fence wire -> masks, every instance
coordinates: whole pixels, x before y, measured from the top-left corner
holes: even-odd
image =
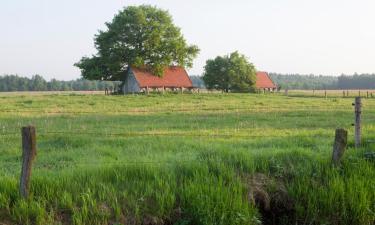
[[[163,137],[200,137],[233,138],[272,138],[295,137],[326,137],[328,136],[325,134],[282,134],[274,135],[270,134],[258,135],[252,135],[230,134],[219,134],[197,133],[144,133],[138,132],[116,133],[90,132],[86,132],[75,130],[70,132],[58,131],[36,131],[37,136],[63,135],[70,136],[93,136],[97,137],[102,136],[109,136],[132,137],[145,137],[143,136],[156,137],[160,136]],[[2,132],[0,135],[7,136],[21,136],[21,132]]]

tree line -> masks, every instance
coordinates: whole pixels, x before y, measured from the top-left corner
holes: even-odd
[[[318,90],[331,89],[339,89],[337,85],[338,76],[331,76],[315,75],[311,74],[307,75],[295,74],[285,74],[273,73],[269,73],[270,78],[272,79],[274,83],[283,89],[297,89],[310,90],[314,89]]]
[[[310,90],[314,89],[318,90],[329,89],[375,89],[375,74],[359,74],[347,75],[343,74],[339,76],[330,76],[316,75],[286,74],[270,73],[269,75],[273,81],[284,89],[305,89]]]
[[[40,75],[35,75],[30,78],[18,76],[19,75],[4,75],[0,77],[0,92],[25,91],[99,91],[107,89],[105,88],[112,89],[117,88],[120,82],[105,81],[100,81],[80,79],[68,81],[62,81],[54,79],[47,81]]]

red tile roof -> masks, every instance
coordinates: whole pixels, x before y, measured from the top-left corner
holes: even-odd
[[[276,88],[276,86],[273,82],[269,76],[267,72],[257,72],[256,88],[262,89],[263,88]]]
[[[152,73],[142,69],[132,67],[131,69],[140,87],[140,88],[151,87],[173,87],[177,88],[181,87],[188,88],[192,88],[193,86],[192,82],[189,77],[185,69],[181,67],[173,66],[170,67],[165,69],[163,77],[159,77],[153,74]]]

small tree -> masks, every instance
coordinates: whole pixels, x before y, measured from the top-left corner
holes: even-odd
[[[188,45],[182,35],[179,28],[174,25],[171,15],[166,11],[147,5],[126,7],[113,18],[112,22],[106,23],[107,30],[99,32],[95,37],[95,46],[99,53],[90,57],[84,57],[74,65],[81,69],[81,73],[83,78],[91,80],[123,80],[126,72],[129,66],[145,67],[158,76],[162,76],[165,67],[173,65],[177,65],[185,67],[191,67],[193,59],[195,58],[199,51],[198,47],[194,45]]]
[[[205,84],[208,89],[215,89],[222,90],[226,92],[232,91],[235,92],[252,92],[255,90],[256,76],[256,70],[253,64],[249,62],[244,55],[240,54],[236,51],[227,56],[219,56],[206,62],[205,71],[203,77]]]

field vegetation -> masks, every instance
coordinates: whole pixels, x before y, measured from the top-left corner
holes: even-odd
[[[291,96],[255,94],[183,94],[111,96],[75,94],[54,94],[32,95],[26,93],[14,95],[0,95],[0,220],[2,224],[200,224],[210,225],[249,224],[352,224],[372,225],[375,221],[375,165],[370,153],[374,152],[375,128],[375,99],[363,99],[363,130],[364,146],[359,149],[353,149],[353,98]],[[21,146],[20,127],[31,124],[37,127],[37,158],[33,169],[30,198],[24,201],[18,193],[18,182],[21,164]],[[330,162],[334,132],[338,126],[349,130],[349,146],[340,167],[333,167]]]

